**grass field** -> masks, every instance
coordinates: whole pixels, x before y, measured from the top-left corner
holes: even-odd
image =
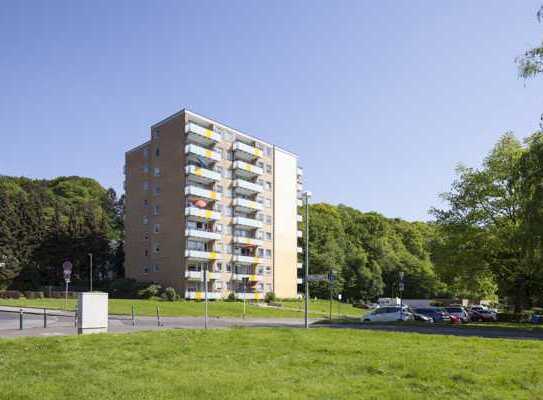
[[[114,314],[130,314],[132,305],[135,305],[136,316],[156,316],[156,307],[159,306],[161,316],[201,316],[204,312],[204,302],[182,301],[172,302],[156,300],[141,300],[109,299],[109,313]],[[266,317],[287,318],[294,317],[303,318],[303,302],[301,308],[298,302],[284,302],[282,307],[278,309],[260,307],[247,303],[246,316],[262,318]],[[45,298],[43,299],[0,299],[0,305],[27,307],[34,307],[60,309],[65,309],[65,299],[57,299]],[[223,317],[240,317],[243,313],[243,302],[234,302],[214,301],[208,303],[208,311],[210,316]],[[320,318],[328,316],[328,303],[321,300],[314,300],[310,304],[311,317]],[[342,304],[339,308],[344,315],[361,316],[361,310],[355,308],[350,305]],[[68,309],[73,310],[77,300],[68,300]],[[334,310],[338,309],[337,301],[334,305]],[[337,317],[336,312],[332,317]]]
[[[174,330],[118,335],[108,334],[72,337],[27,338],[0,340],[0,377],[0,399],[195,399],[407,399],[501,399],[543,399],[543,375],[540,370],[543,357],[543,342],[502,340],[375,332],[344,329],[233,329],[229,330]]]

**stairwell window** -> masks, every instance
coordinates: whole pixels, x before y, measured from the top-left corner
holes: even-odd
[[[160,253],[160,245],[159,243],[155,243],[154,246],[154,252],[156,253]]]
[[[158,158],[160,155],[160,149],[157,147],[155,151],[155,156]]]
[[[155,234],[159,233],[160,229],[160,224],[154,224],[154,232]]]
[[[154,169],[154,176],[156,177],[160,177],[160,168],[156,167]]]

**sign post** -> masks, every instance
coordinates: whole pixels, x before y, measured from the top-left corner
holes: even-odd
[[[399,284],[400,300],[400,317],[403,322],[403,301],[404,281],[404,272],[402,271],[401,270],[399,274],[400,280]]]
[[[208,266],[206,265],[203,272],[204,272],[204,283],[205,303],[205,312],[204,323],[205,329],[207,329],[208,323]]]
[[[70,261],[66,260],[62,265],[65,283],[65,308],[67,311],[68,307],[68,286],[71,280],[71,274],[73,265]]]
[[[336,278],[332,271],[330,271],[328,275],[329,288],[330,296],[329,314],[329,318],[330,322],[332,320],[332,316],[333,290],[333,285]]]

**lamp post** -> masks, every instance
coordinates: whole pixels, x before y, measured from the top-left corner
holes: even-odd
[[[90,260],[90,292],[94,291],[93,290],[93,255],[92,253],[88,253]]]
[[[404,281],[404,272],[400,270],[399,275],[400,280],[399,284],[400,304],[400,317],[403,322],[403,301]]]
[[[309,273],[309,199],[311,196],[311,192],[308,191],[304,192],[305,204],[305,266],[304,277],[305,285],[305,289],[304,320],[304,324],[305,328],[308,328],[308,313],[309,291],[309,283],[308,279]]]

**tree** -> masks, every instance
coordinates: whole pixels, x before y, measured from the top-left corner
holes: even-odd
[[[519,75],[525,79],[532,78],[542,73],[543,73],[543,42],[539,47],[535,47],[528,50],[524,53],[521,57],[517,58],[517,62],[519,70]],[[542,5],[537,14],[537,18],[540,23],[543,19],[543,7]]]

